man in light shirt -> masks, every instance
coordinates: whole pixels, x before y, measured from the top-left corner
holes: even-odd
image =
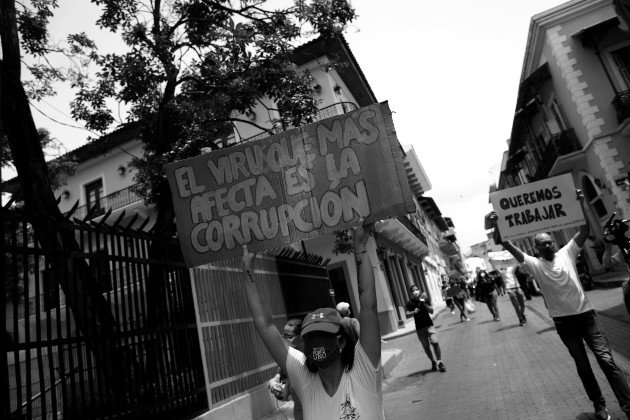
[[[614,361],[607,338],[599,322],[597,314],[582,287],[576,268],[576,259],[590,232],[588,221],[579,228],[578,232],[564,247],[557,251],[550,235],[546,233],[540,233],[535,236],[534,241],[540,257],[536,258],[525,253],[510,241],[502,241],[498,228],[496,213],[491,218],[495,231],[495,242],[499,243],[517,259],[536,279],[544,297],[549,313],[555,324],[558,334],[574,359],[578,374],[589,398],[593,403],[596,419],[609,420],[604,397],[592,370],[585,348],[584,341],[589,346],[606,376],[622,409],[630,419],[630,387],[624,373],[619,368]],[[583,202],[584,198],[580,190],[576,190],[580,207],[584,210]]]
[[[506,268],[504,277],[505,281],[505,289],[518,317],[520,325],[523,326],[527,321],[525,314],[525,296],[519,285],[516,275],[517,265],[514,265]]]

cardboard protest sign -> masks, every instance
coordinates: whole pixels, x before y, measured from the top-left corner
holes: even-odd
[[[244,243],[253,253],[355,226],[361,216],[370,222],[413,212],[415,208],[403,163],[403,155],[396,136],[388,105],[383,102],[259,140],[238,145],[167,165],[166,172],[173,196],[179,237],[187,266],[191,267],[241,254]]]
[[[564,174],[559,176],[498,191],[490,194],[490,201],[498,217],[498,226],[503,240],[511,240],[531,236],[537,233],[554,231],[584,224],[584,216],[576,194],[575,188],[571,174]]]

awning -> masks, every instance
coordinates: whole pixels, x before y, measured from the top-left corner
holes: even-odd
[[[402,249],[421,260],[429,254],[429,249],[419,238],[410,231],[399,221],[395,219],[387,219],[375,223],[375,232],[384,237],[388,240],[398,245]]]
[[[620,22],[617,17],[613,17],[588,26],[571,35],[572,37],[580,40],[585,48],[597,48],[598,37],[614,27],[618,27]]]

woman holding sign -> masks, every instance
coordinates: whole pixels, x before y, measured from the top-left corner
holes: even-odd
[[[383,404],[381,388],[381,342],[373,268],[366,246],[369,236],[360,220],[360,225],[353,230],[354,253],[357,270],[360,309],[359,320],[361,327],[361,334],[356,346],[343,330],[341,317],[335,308],[320,308],[307,315],[304,319],[301,334],[304,340],[304,353],[288,346],[275,326],[270,312],[263,304],[257,287],[254,266],[255,255],[245,252],[243,256],[243,273],[246,296],[255,326],[269,352],[280,367],[287,372],[291,383],[303,405],[304,419],[311,420],[346,418],[359,418],[363,420],[384,420]]]

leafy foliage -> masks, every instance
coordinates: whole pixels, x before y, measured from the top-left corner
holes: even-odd
[[[113,101],[126,105],[129,121],[139,121],[142,128],[140,134],[145,146],[145,155],[132,161],[137,170],[136,180],[144,186],[141,191],[149,201],[158,202],[159,185],[165,181],[163,167],[166,163],[200,154],[202,149],[223,147],[236,122],[250,124],[266,129],[249,120],[237,117],[252,108],[263,98],[269,98],[279,115],[277,130],[312,122],[318,106],[312,95],[311,80],[309,73],[298,73],[291,61],[294,48],[308,36],[335,37],[356,16],[348,0],[299,0],[283,9],[273,9],[265,0],[178,0],[150,2],[127,0],[94,0],[103,10],[98,23],[101,27],[120,34],[128,48],[128,52],[98,55],[96,46],[83,39],[69,39],[73,51],[81,52],[100,68],[94,81],[77,72],[71,81],[78,92],[71,105],[74,117],[85,122],[88,129],[106,133],[116,119],[107,104]]]

